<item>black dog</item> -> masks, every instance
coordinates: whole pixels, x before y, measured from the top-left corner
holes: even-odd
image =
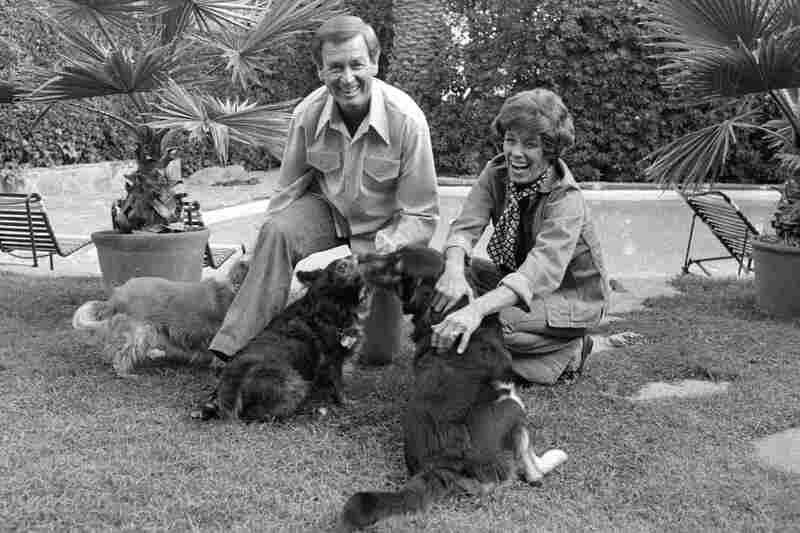
[[[511,357],[503,344],[501,326],[497,315],[487,316],[471,337],[467,350],[459,356],[454,347],[447,353],[438,353],[431,345],[432,326],[442,319],[430,307],[435,285],[444,268],[444,257],[432,248],[408,247],[386,255],[373,255],[360,258],[360,265],[368,283],[396,290],[403,301],[405,312],[413,315],[413,340],[416,345],[414,364],[414,389],[402,421],[405,439],[405,462],[412,477],[399,492],[361,492],[352,496],[345,505],[339,524],[340,531],[350,531],[368,526],[391,515],[424,510],[434,501],[455,492],[483,493],[521,471],[528,482],[537,484],[545,473],[567,458],[563,451],[554,450],[539,458],[532,451],[523,403],[516,394],[512,380]]]
[[[307,288],[307,292],[277,315],[259,335],[223,369],[214,396],[191,416],[197,418],[235,417],[245,421],[264,421],[293,414],[308,402],[327,402],[342,403],[342,367],[347,357],[353,353],[361,335],[361,322],[366,311],[365,284],[354,257],[336,259],[325,268],[309,272],[298,272],[297,277]]]

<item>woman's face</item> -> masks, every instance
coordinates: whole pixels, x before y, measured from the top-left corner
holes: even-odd
[[[509,128],[505,133],[503,144],[503,152],[505,156],[508,168],[508,176],[513,183],[524,184],[530,183],[537,179],[547,167],[542,148],[540,135],[518,130],[517,128]]]

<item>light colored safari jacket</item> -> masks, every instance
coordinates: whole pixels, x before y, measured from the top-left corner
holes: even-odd
[[[517,244],[529,250],[516,271],[507,274],[501,282],[519,296],[521,306],[529,309],[534,298],[544,299],[547,324],[551,327],[591,327],[597,325],[606,312],[610,292],[600,246],[588,207],[577,183],[565,163],[559,159],[557,172],[543,183],[538,194],[532,197],[521,217],[521,224],[529,224],[522,232],[524,241]],[[490,221],[495,224],[506,206],[507,169],[505,159],[502,153],[488,163],[472,188],[459,215],[451,227],[445,247],[460,246],[470,255],[476,242]]]
[[[314,185],[336,209],[334,213],[337,233],[340,237],[375,235],[375,241],[384,245],[382,251],[388,251],[405,244],[428,244],[438,221],[439,207],[436,176],[428,124],[421,110],[407,94],[377,79],[373,79],[369,113],[351,138],[333,98],[324,85],[311,93],[295,107],[282,162],[277,194],[270,202],[267,215],[283,209]]]

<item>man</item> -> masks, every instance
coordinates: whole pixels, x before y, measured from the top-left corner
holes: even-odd
[[[324,23],[313,36],[312,53],[323,86],[311,93],[295,108],[282,161],[277,194],[270,201],[267,218],[260,231],[248,273],[210,347],[221,358],[227,360],[244,347],[285,306],[294,265],[308,255],[348,243],[355,254],[372,251],[387,252],[406,244],[428,244],[438,221],[438,197],[429,129],[422,111],[407,94],[375,78],[381,48],[373,29],[357,16],[338,16]],[[361,362],[379,364],[388,362],[398,347],[401,313],[399,300],[388,293],[375,294]]]

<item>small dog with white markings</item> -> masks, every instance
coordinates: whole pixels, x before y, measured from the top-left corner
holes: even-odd
[[[316,403],[343,403],[343,365],[358,347],[362,334],[362,323],[368,311],[368,292],[355,257],[338,258],[322,269],[297,272],[297,278],[306,288],[305,293],[281,312],[240,352],[223,368],[215,391],[209,400],[192,413],[192,417],[204,420],[215,418],[234,418],[249,422],[266,421],[293,415],[305,405]]]
[[[406,247],[386,255],[370,255],[358,259],[368,283],[396,291],[403,303],[405,312],[412,314],[414,327],[412,338],[416,345],[413,389],[402,419],[405,441],[405,461],[411,477],[404,487],[396,492],[359,492],[349,498],[340,517],[339,531],[348,532],[369,526],[392,515],[425,510],[434,502],[446,496],[460,492],[483,493],[518,474],[531,484],[539,484],[543,477],[567,458],[562,450],[551,450],[539,457],[533,450],[523,402],[516,393],[512,379],[511,356],[504,346],[500,321],[496,314],[487,317],[472,335],[464,354],[457,354],[455,346],[445,353],[438,353],[431,343],[432,326],[445,317],[433,310],[431,303],[435,293],[434,287],[444,268],[444,258],[440,252],[424,247]]]

